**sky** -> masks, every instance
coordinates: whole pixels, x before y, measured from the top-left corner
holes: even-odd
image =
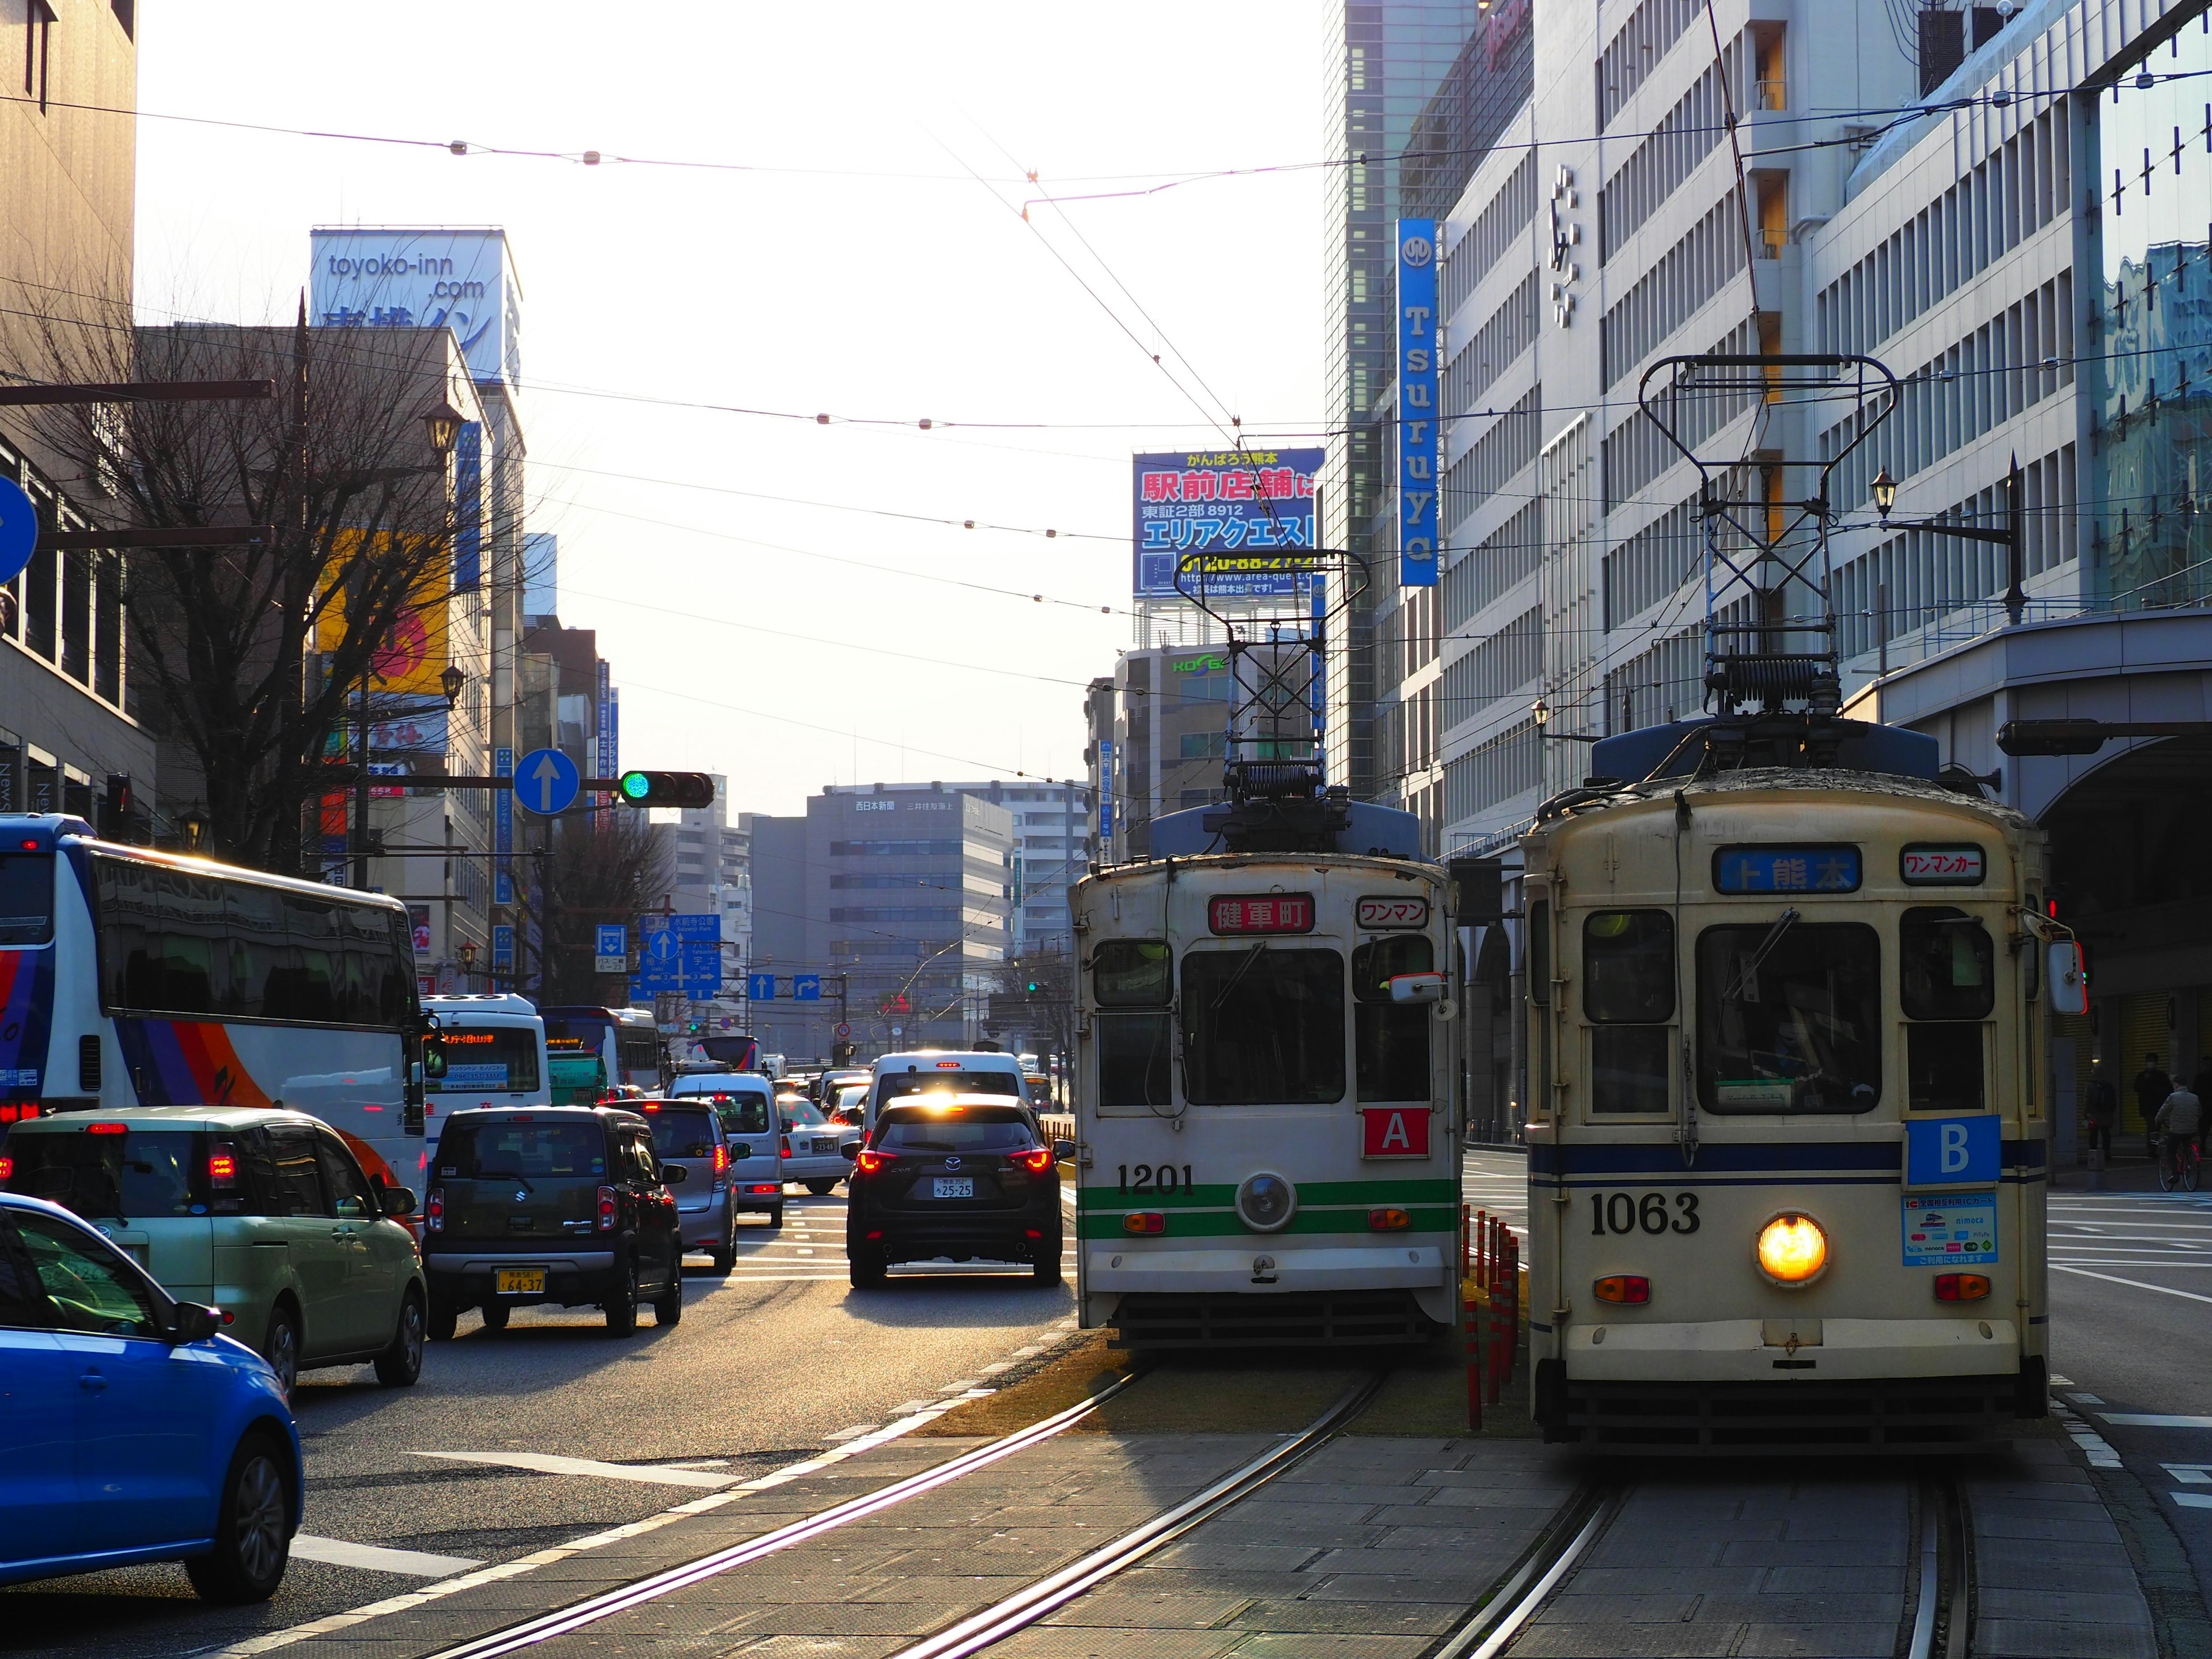
[[[621,694],[623,764],[726,773],[729,810],[787,813],[829,783],[1083,775],[1083,687],[1131,642],[1129,454],[1222,444],[1225,419],[1316,442],[1322,399],[1322,172],[1310,167],[1157,187],[1195,172],[1313,162],[1320,146],[1324,38],[1316,0],[1249,7],[1206,3],[813,5],[663,0],[654,6],[394,0],[371,11],[277,0],[140,7],[137,288],[142,320],[290,321],[307,273],[309,227],[325,223],[503,226],[520,276],[530,528],[560,537],[561,620],[595,629]],[[688,167],[448,152],[448,142],[718,165]],[[407,145],[249,131],[164,116],[433,142]],[[707,410],[703,403],[788,413],[797,420]]]

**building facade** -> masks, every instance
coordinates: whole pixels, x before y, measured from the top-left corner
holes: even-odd
[[[1090,859],[1108,865],[1150,856],[1152,821],[1163,815],[1221,801],[1229,722],[1234,702],[1233,677],[1225,651],[1197,646],[1132,650],[1122,654],[1112,676],[1095,681],[1086,702],[1091,781],[1091,800],[1107,804],[1091,812],[1086,833]]]

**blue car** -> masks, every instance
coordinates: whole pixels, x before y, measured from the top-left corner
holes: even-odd
[[[228,1604],[265,1601],[280,1584],[301,1516],[302,1480],[299,1441],[289,1407],[267,1363],[224,1334],[219,1311],[173,1298],[124,1252],[64,1208],[26,1196],[0,1192],[0,1584],[157,1560],[181,1560],[201,1596]]]

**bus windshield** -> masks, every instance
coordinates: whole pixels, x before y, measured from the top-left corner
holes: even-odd
[[[533,1028],[517,1026],[447,1026],[426,1040],[426,1049],[434,1049],[444,1060],[443,1070],[432,1066],[427,1087],[437,1092],[529,1091],[539,1087],[537,1034]]]
[[[544,1024],[548,1053],[556,1056],[563,1051],[604,1054],[609,1033],[616,1028],[612,1016],[601,1010],[585,1008],[543,1008],[539,1012]]]

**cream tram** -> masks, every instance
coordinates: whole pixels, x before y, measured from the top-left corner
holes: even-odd
[[[1353,820],[1359,833],[1321,838],[1398,845],[1398,853],[1252,852],[1156,857],[1088,877],[1073,896],[1078,955],[1078,1283],[1084,1327],[1114,1326],[1122,1346],[1148,1347],[1420,1341],[1455,1321],[1460,1155],[1449,1089],[1446,970],[1451,939],[1441,871],[1413,856],[1419,836],[1407,815],[1342,802],[1294,804]],[[1174,820],[1156,821],[1155,854],[1164,850]]]
[[[2045,1410],[2047,1307],[2044,1245],[2048,1108],[2039,1017],[2057,975],[2061,997],[2078,994],[2078,957],[2046,915],[2043,840],[2020,815],[1937,782],[1932,739],[1862,726],[1822,767],[1790,767],[1710,752],[1694,722],[1601,743],[1594,769],[1645,781],[1616,786],[1601,778],[1549,804],[1523,842],[1532,1406],[1548,1440],[1637,1453],[1734,1448],[1893,1449],[1952,1445]]]

